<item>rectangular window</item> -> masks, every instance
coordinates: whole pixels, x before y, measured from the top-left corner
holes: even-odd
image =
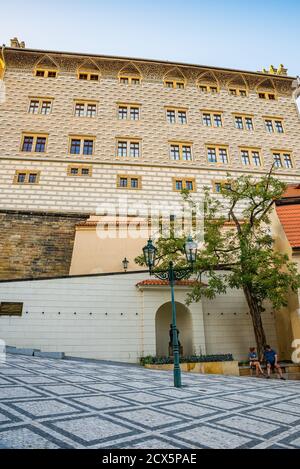
[[[118,175],[117,178],[117,186],[118,188],[131,189],[141,189],[141,177],[137,176],[124,175]]]
[[[38,114],[39,110],[39,100],[31,100],[30,103],[29,109],[29,113],[34,114]]]
[[[245,117],[245,128],[248,130],[254,130],[253,122],[252,117]]]
[[[140,106],[136,105],[126,104],[119,104],[118,107],[118,119],[121,120],[127,120],[136,121],[140,119]]]
[[[217,163],[228,164],[229,160],[228,155],[228,149],[226,146],[222,146],[218,145],[214,146],[207,145],[207,158],[209,163]]]
[[[188,178],[190,179],[182,178],[173,178],[173,190],[179,192],[183,190],[183,189],[188,190],[194,192],[196,187],[195,180],[194,178]]]
[[[121,84],[130,85],[139,85],[141,82],[141,78],[137,76],[129,76],[131,75],[126,76],[124,75],[119,77],[119,81]]]
[[[46,153],[47,136],[37,134],[33,134],[31,135],[24,135],[22,136],[22,140],[21,151],[24,152]]]
[[[176,123],[181,124],[187,124],[187,112],[186,110],[178,109],[168,109],[167,107],[166,112],[166,114],[167,122],[172,124]]]
[[[283,120],[275,117],[265,117],[265,127],[267,131],[267,132],[272,133],[276,132],[279,133],[284,133]]]
[[[130,119],[133,120],[139,120],[139,108],[137,107],[130,107]]]
[[[180,160],[187,161],[191,161],[192,159],[192,148],[191,144],[187,144],[179,142],[180,143],[170,143],[170,159],[176,161]]]
[[[185,84],[184,81],[178,80],[165,80],[164,83],[165,87],[169,88],[178,89],[183,89],[185,88]]]
[[[74,115],[77,117],[87,117],[92,118],[96,117],[97,113],[97,105],[96,103],[86,102],[76,101],[75,104],[74,111]]]
[[[276,167],[278,168],[282,168],[289,169],[293,168],[293,164],[292,157],[290,152],[282,151],[274,151],[273,154],[273,159]]]
[[[139,141],[129,140],[119,140],[117,143],[117,156],[120,157],[124,157],[139,158],[141,153],[140,148],[140,143]]]
[[[46,137],[37,137],[36,140],[35,152],[42,153],[44,153],[46,148]]]
[[[92,166],[80,165],[69,165],[67,169],[67,174],[68,176],[83,177],[88,176],[88,177],[92,176]]]
[[[30,136],[24,136],[23,140],[22,151],[25,152],[31,152],[33,147],[33,145],[34,137]]]
[[[187,115],[186,111],[178,111],[178,123],[182,124],[186,124],[187,122]]]
[[[87,104],[87,107],[86,116],[91,118],[96,117],[96,104]]]
[[[259,92],[258,95],[259,98],[262,99],[274,100],[276,99],[276,95],[274,93],[264,92]]]
[[[235,114],[234,117],[235,124],[235,128],[241,130],[245,130],[249,131],[254,130],[253,120],[252,116],[246,115],[239,115]]]
[[[246,97],[247,95],[247,91],[246,89],[236,88],[230,88],[229,90],[229,94],[233,96],[237,96]]]
[[[99,80],[99,75],[98,73],[90,72],[80,72],[78,75],[78,79],[80,80],[87,81],[91,81],[98,82]]]
[[[53,70],[39,69],[37,70],[35,70],[35,75],[36,77],[51,78],[56,78],[57,76],[57,71]]]
[[[17,170],[14,177],[14,184],[26,185],[33,184],[38,184],[40,175],[40,171],[22,170]]]
[[[211,127],[222,127],[223,123],[222,122],[222,114],[223,113],[214,111],[206,110],[202,110],[202,122],[204,126]]]
[[[243,121],[242,117],[239,116],[235,116],[235,127],[238,129],[242,129],[244,128]]]
[[[31,114],[37,114],[48,115],[51,113],[52,107],[52,99],[43,99],[35,98],[30,100],[28,111]]]
[[[243,148],[245,149],[241,149],[241,161],[244,166],[252,165],[253,166],[258,167],[262,166],[262,161],[259,149]]]
[[[77,155],[93,155],[94,151],[94,145],[95,141],[94,138],[82,137],[71,137],[70,140],[70,154]]]
[[[1,302],[0,307],[0,316],[22,316],[23,308],[23,303],[19,302]]]
[[[225,180],[226,181],[214,181],[213,184],[213,188],[214,192],[219,193],[221,193],[223,188],[224,189],[230,190],[232,186],[231,187],[231,183]]]
[[[119,119],[122,120],[127,120],[128,110],[127,106],[119,106],[118,113]]]
[[[176,117],[175,110],[167,110],[167,121],[170,123],[175,123],[176,121]]]
[[[76,103],[75,108],[75,116],[80,117],[84,117],[85,115],[85,107],[84,103]]]
[[[42,101],[41,112],[42,115],[46,115],[50,114],[51,110],[51,101]]]
[[[93,140],[88,140],[84,139],[83,148],[83,155],[91,155],[93,154],[93,150],[94,142]]]
[[[73,154],[80,154],[81,146],[81,140],[79,139],[71,139],[70,153]]]
[[[139,157],[139,155],[140,151],[139,153],[140,146],[139,142],[130,142],[130,156],[133,157]]]
[[[207,126],[211,127],[212,125],[211,115],[208,113],[203,113],[203,123],[206,127]]]
[[[214,114],[214,126],[217,127],[222,127],[222,119],[221,114]]]

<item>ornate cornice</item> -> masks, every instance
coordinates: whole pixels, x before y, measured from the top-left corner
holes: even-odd
[[[77,73],[78,69],[87,67],[90,62],[91,66],[98,68],[102,78],[113,79],[117,79],[121,70],[127,67],[134,67],[140,71],[144,81],[163,81],[164,77],[174,75],[185,78],[188,86],[196,86],[202,75],[212,75],[218,83],[220,88],[227,88],[230,83],[243,84],[247,87],[249,91],[255,91],[259,85],[263,82],[269,81],[273,83],[273,88],[279,95],[292,96],[293,92],[292,84],[295,78],[286,76],[276,75],[268,75],[261,72],[252,72],[197,65],[177,63],[146,59],[140,59],[121,57],[101,56],[75,53],[48,51],[44,51],[28,49],[5,48],[5,59],[7,67],[17,69],[24,71],[31,71],[40,63],[44,60],[53,62],[62,73]],[[3,48],[1,48],[1,54],[3,55]]]

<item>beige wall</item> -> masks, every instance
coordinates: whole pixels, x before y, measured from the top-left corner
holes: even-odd
[[[276,312],[276,326],[280,352],[283,357],[290,360],[293,351],[292,342],[296,339],[300,340],[300,290],[297,295],[291,292],[287,292],[288,296],[288,303],[287,307],[283,308]],[[289,256],[290,260],[297,263],[300,268],[299,255],[292,251],[292,249],[274,207],[271,217],[272,234],[274,239],[274,248],[280,252],[285,253]]]

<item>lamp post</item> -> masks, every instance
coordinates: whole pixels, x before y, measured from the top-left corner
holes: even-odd
[[[174,360],[174,386],[180,388],[181,384],[180,353],[179,348],[176,319],[176,309],[174,289],[175,280],[180,280],[188,276],[193,270],[193,265],[196,260],[197,254],[197,243],[194,242],[191,236],[189,236],[185,244],[185,254],[189,267],[183,268],[174,268],[174,264],[171,260],[169,263],[168,269],[162,270],[154,270],[156,262],[157,249],[153,244],[151,239],[149,239],[147,244],[143,249],[144,259],[146,264],[149,269],[150,274],[162,280],[168,280],[171,288],[172,319],[172,344]]]
[[[127,272],[129,262],[126,257],[125,257],[122,262],[123,266],[125,272]]]

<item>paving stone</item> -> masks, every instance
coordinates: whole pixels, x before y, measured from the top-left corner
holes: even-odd
[[[12,355],[8,353],[6,363],[0,365],[0,443],[9,448],[143,448],[147,449],[222,448],[300,448],[300,420],[299,399],[300,383],[295,381],[259,380],[254,378],[182,373],[183,388],[179,389],[173,387],[173,372],[159,372],[129,365],[85,360],[69,360],[62,361],[46,358]]]

